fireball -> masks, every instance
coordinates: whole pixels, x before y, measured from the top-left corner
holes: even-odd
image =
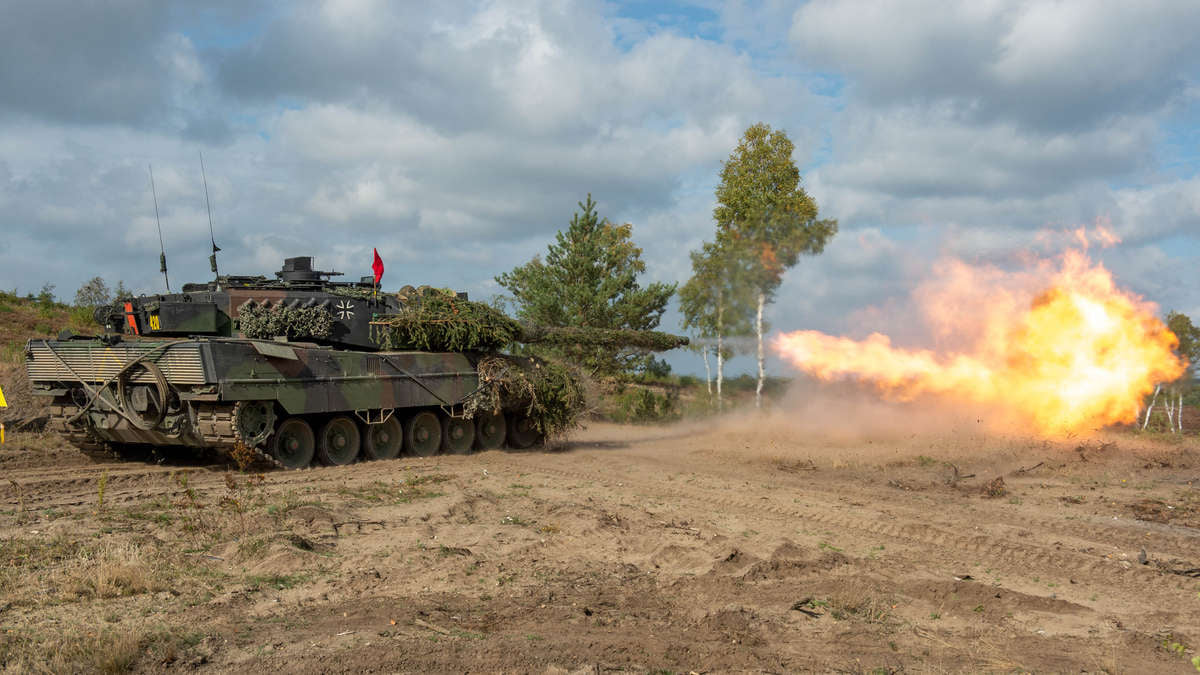
[[[1182,375],[1187,364],[1174,353],[1178,340],[1156,316],[1158,307],[1118,287],[1107,269],[1089,259],[1084,249],[1070,249],[1056,259],[1038,261],[1028,270],[1011,274],[992,268],[973,267],[959,261],[942,262],[936,280],[920,287],[914,296],[926,324],[940,341],[956,344],[960,348],[939,350],[898,348],[886,334],[874,333],[861,341],[807,330],[777,336],[774,347],[789,363],[821,380],[856,379],[872,384],[887,398],[905,400],[931,395],[969,401],[1001,413],[1004,419],[1023,420],[1044,435],[1074,433],[1135,420],[1142,400],[1160,383],[1173,381]],[[1112,235],[1102,230],[1102,242]]]

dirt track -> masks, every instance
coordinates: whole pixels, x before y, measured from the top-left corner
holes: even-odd
[[[48,438],[20,435],[0,451],[0,543],[7,543],[0,597],[0,627],[11,642],[0,658],[12,670],[41,662],[55,667],[100,666],[94,656],[63,654],[49,631],[102,645],[126,635],[116,666],[151,671],[199,667],[223,672],[556,671],[577,670],[935,672],[1013,671],[1191,672],[1200,632],[1200,566],[1200,442],[1124,434],[1061,443],[960,432],[831,438],[804,434],[784,417],[652,429],[594,424],[560,450],[417,459],[267,474],[260,479],[201,464],[92,463]]]

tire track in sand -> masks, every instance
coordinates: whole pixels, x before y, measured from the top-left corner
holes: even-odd
[[[575,469],[565,469],[537,461],[518,462],[501,459],[489,465],[517,473],[532,473],[578,481],[589,481],[608,487],[635,488],[679,502],[689,502],[728,512],[734,510],[753,516],[800,522],[833,530],[850,531],[873,538],[884,538],[910,545],[933,547],[943,552],[955,551],[958,561],[966,565],[983,564],[1020,575],[1036,570],[1071,578],[1079,577],[1078,583],[1108,587],[1118,578],[1123,583],[1173,602],[1191,598],[1195,591],[1177,588],[1187,579],[1178,576],[1161,573],[1151,568],[1084,553],[1044,547],[986,534],[967,534],[951,531],[925,523],[899,518],[889,521],[872,519],[833,512],[843,504],[825,502],[812,506],[782,505],[765,497],[754,499],[709,494],[703,491],[682,490],[667,483],[646,480],[644,475],[615,478],[613,472],[596,473]]]
[[[80,475],[74,472],[69,476],[0,484],[0,503],[32,509],[63,508],[94,506],[98,498],[100,480],[104,479],[105,504],[130,504],[165,497],[172,499],[186,496],[188,488],[195,495],[203,496],[227,490],[226,474],[243,475],[225,470],[223,463],[201,466],[143,467],[108,473],[111,467],[88,471]],[[332,483],[344,483],[350,486],[395,477],[402,472],[436,470],[441,466],[441,462],[430,462],[423,458],[400,459],[377,462],[365,462],[339,467],[315,466],[293,471],[267,471],[263,489],[270,494],[293,488],[310,488],[316,491]],[[187,474],[187,488],[172,480],[176,475]],[[128,467],[130,463],[118,463],[114,467]]]
[[[1161,558],[1194,559],[1200,547],[1200,531],[1153,523],[1136,522],[1131,517],[1115,525],[1102,520],[1105,516],[1086,515],[1070,521],[1049,518],[995,507],[985,500],[973,504],[985,511],[977,517],[981,522],[1027,531],[1041,531],[1071,540],[1086,542],[1093,547],[1132,553],[1144,548]],[[831,503],[852,497],[876,507],[886,505],[889,512],[898,512],[910,520],[941,528],[954,528],[957,524],[942,517],[943,512],[925,505],[915,506],[893,497],[903,497],[904,493],[889,494],[886,490],[870,491],[856,484],[841,482],[833,483],[772,474],[762,475],[751,474],[740,478],[747,480],[769,480],[781,488],[792,488],[802,492],[807,498],[819,493]],[[706,471],[701,467],[688,466],[675,469],[720,482],[729,481],[728,477]],[[610,467],[615,473],[625,469],[615,459],[592,457],[595,463]],[[844,508],[845,503],[836,506]]]

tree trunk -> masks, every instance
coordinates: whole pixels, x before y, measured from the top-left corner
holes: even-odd
[[[1183,418],[1183,395],[1181,392],[1178,396],[1178,406],[1177,429],[1180,434],[1184,433],[1182,424]]]
[[[718,412],[723,410],[723,396],[722,392],[724,359],[723,340],[723,294],[719,291],[718,296],[717,319],[717,377],[716,381],[717,401]]]
[[[1166,394],[1164,406],[1168,423],[1168,432],[1174,432],[1175,425],[1173,413],[1174,409],[1174,401],[1170,391]]]
[[[1142,428],[1142,430],[1146,430],[1148,425],[1153,408],[1161,389],[1161,385],[1157,385],[1153,397],[1147,409]]]
[[[716,387],[717,405],[718,411],[723,410],[723,396],[722,392],[723,380],[724,358],[723,354],[722,341],[720,334],[718,334],[718,343],[716,359],[716,369],[717,373],[716,378]]]
[[[706,372],[706,384],[709,401],[711,407],[713,394],[712,377],[707,344],[701,348]]]
[[[756,396],[755,403],[757,408],[761,409],[762,405],[762,392],[764,384],[765,374],[765,362],[763,342],[763,313],[765,301],[765,293],[760,290],[757,299],[756,326],[758,378],[756,388]]]

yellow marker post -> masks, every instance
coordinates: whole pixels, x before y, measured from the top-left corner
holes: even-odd
[[[6,408],[7,404],[1,387],[0,389],[0,408]],[[0,422],[0,444],[4,444],[4,426],[2,422]]]

